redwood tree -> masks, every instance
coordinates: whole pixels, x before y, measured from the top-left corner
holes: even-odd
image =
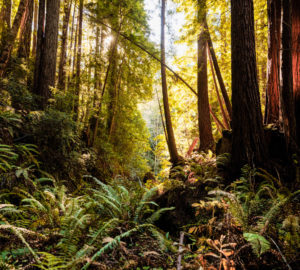
[[[295,106],[296,112],[295,110],[296,120],[296,127],[298,147],[300,147],[300,1],[298,0],[293,0],[292,3],[292,54],[293,76],[293,87],[295,102]]]
[[[32,26],[33,18],[33,14],[34,0],[28,0],[28,5],[26,9],[26,13],[24,17],[23,27],[21,26],[20,42],[18,50],[18,57],[28,59],[30,55],[31,41]]]
[[[198,107],[198,121],[199,133],[200,145],[199,150],[204,151],[214,148],[214,142],[211,125],[209,106],[208,89],[207,66],[207,29],[205,25],[206,15],[206,1],[199,0],[198,3],[199,9],[198,16],[198,20],[201,25],[201,31],[199,35],[197,45],[198,45],[197,54],[197,87],[198,101],[197,99]]]
[[[39,22],[37,48],[37,54],[36,58],[34,88],[35,92],[40,98],[39,103],[39,107],[42,109],[46,108],[47,102],[51,95],[50,87],[55,87],[56,62],[57,50],[58,31],[59,9],[59,0],[47,0],[46,13],[46,21],[45,19],[45,0],[40,0]],[[46,22],[45,27],[44,26],[45,20]]]
[[[28,3],[28,0],[21,0],[19,4],[17,12],[14,19],[12,27],[10,29],[7,34],[5,41],[5,43],[1,49],[0,62],[0,77],[2,77],[3,76],[9,61],[14,44],[17,37],[22,20],[24,20],[25,11],[27,7]]]
[[[232,54],[232,107],[233,111],[232,116],[232,164],[235,169],[240,168],[243,164],[247,163],[251,165],[263,162],[266,157],[266,151],[263,127],[258,84],[256,62],[255,44],[254,27],[254,19],[253,0],[231,0],[231,11],[232,15],[231,22]]]
[[[64,13],[62,30],[61,41],[60,59],[59,61],[58,82],[58,89],[63,90],[65,90],[66,82],[65,83],[66,76],[66,72],[65,67],[66,69],[67,51],[67,44],[68,32],[70,16],[71,10],[72,0],[64,0]]]
[[[281,98],[282,116],[284,132],[288,145],[290,149],[295,147],[294,143],[296,139],[296,127],[295,112],[293,90],[293,81],[292,58],[292,32],[291,25],[292,21],[291,10],[291,0],[282,0],[282,35],[281,39],[282,43],[281,58],[282,62],[281,63]]]
[[[0,18],[2,22],[1,25],[1,49],[2,49],[6,41],[6,38],[11,26],[11,14],[12,4],[12,0],[4,0],[3,3],[3,5],[1,11],[1,16]]]
[[[267,79],[266,98],[265,121],[266,124],[279,122],[280,102],[280,89],[279,91],[280,83],[280,58],[281,36],[281,0],[268,0],[268,27],[269,31],[268,38],[268,50]]]

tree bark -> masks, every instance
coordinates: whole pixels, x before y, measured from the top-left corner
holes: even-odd
[[[179,161],[179,156],[177,150],[174,133],[171,120],[171,115],[169,106],[168,95],[166,76],[165,59],[165,4],[166,0],[162,0],[161,15],[161,70],[162,88],[163,100],[165,117],[167,134],[168,138],[167,139],[171,163],[174,165],[178,163]]]
[[[74,119],[76,120],[78,119],[79,111],[80,93],[80,89],[81,77],[80,79],[81,73],[81,65],[82,39],[82,33],[83,13],[83,0],[80,0],[79,7],[79,13],[78,32],[78,43],[76,65],[76,75],[75,90],[75,94],[74,113]]]
[[[41,59],[42,53],[44,49],[44,42],[45,22],[45,17],[46,11],[45,0],[39,0],[39,4],[38,23],[37,38],[36,47],[35,64],[34,79],[34,83],[33,90],[34,94],[38,95],[40,94],[39,83],[41,72]]]
[[[296,140],[296,125],[294,104],[293,87],[293,79],[292,56],[292,21],[291,0],[282,0],[282,39],[281,72],[281,98],[282,116],[284,132],[287,140],[288,146],[290,150],[294,149],[295,144]]]
[[[22,21],[25,14],[25,11],[28,5],[28,0],[21,0],[16,14],[14,20],[13,24],[10,30],[11,31],[8,31],[4,46],[3,47],[1,52],[0,61],[0,78],[3,77],[5,71],[7,66],[10,59],[11,53]]]
[[[232,54],[232,135],[232,163],[234,170],[238,170],[243,165],[247,163],[250,165],[257,164],[263,164],[266,157],[266,147],[262,119],[257,73],[254,28],[254,19],[253,0],[231,0],[231,11],[232,15],[231,22]]]
[[[65,91],[66,83],[66,71],[67,49],[68,32],[70,16],[71,11],[72,1],[66,0],[64,2],[64,14],[62,30],[61,43],[60,59],[59,64],[58,78],[58,82],[57,86],[59,90]]]
[[[38,25],[38,21],[39,7],[38,0],[34,0],[34,11],[33,28],[33,34],[32,51],[32,56],[35,57],[36,55],[37,39]]]
[[[5,46],[7,36],[10,30],[11,24],[11,14],[12,4],[12,0],[4,0],[3,2],[3,6],[1,12],[1,19],[2,23],[1,28],[1,49],[4,48],[4,44]]]
[[[298,147],[300,148],[300,4],[299,0],[293,0],[292,3],[292,51],[293,73],[293,87],[295,103],[296,126],[297,140]]]
[[[211,125],[209,106],[208,88],[207,67],[207,29],[205,25],[206,15],[206,5],[205,1],[199,1],[198,6],[199,10],[198,19],[202,29],[199,35],[197,45],[198,45],[197,52],[197,91],[198,97],[197,101],[198,113],[198,118],[199,138],[200,142],[199,151],[206,151],[214,148],[214,142]]]
[[[266,101],[265,114],[265,124],[275,123],[279,123],[280,101],[280,63],[281,31],[281,0],[268,0],[268,27],[269,31],[268,36],[268,53],[267,76]]]
[[[39,95],[40,99],[38,102],[39,107],[43,109],[46,107],[48,100],[51,96],[51,92],[50,87],[55,87],[56,64],[57,50],[58,32],[59,10],[59,0],[47,0],[46,15],[46,22],[44,34],[44,39],[42,30],[43,26],[43,18],[45,14],[43,10],[43,5],[44,0],[40,1],[41,15],[39,13],[39,24],[38,39],[41,39],[41,48],[39,48],[39,40],[38,42],[38,46],[37,48],[40,53],[39,57],[40,57],[39,63],[36,63],[36,73],[38,76],[35,80],[35,90],[37,95]]]
[[[31,42],[32,24],[33,18],[33,14],[34,0],[27,0],[29,1],[25,13],[26,14],[24,20],[24,27],[25,28],[21,29],[21,35],[19,47],[18,52],[18,57],[28,59],[30,55]]]

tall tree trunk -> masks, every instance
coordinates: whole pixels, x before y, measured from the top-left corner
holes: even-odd
[[[109,135],[113,123],[113,119],[115,111],[115,109],[117,105],[117,83],[118,77],[118,54],[114,51],[113,56],[110,60],[110,69],[107,87],[109,99],[107,107],[107,113],[108,111],[107,120],[107,124],[106,126],[107,130],[107,134]]]
[[[93,132],[93,136],[91,141],[91,145],[92,147],[94,143],[97,135],[99,125],[101,110],[103,99],[103,98],[108,81],[111,68],[113,65],[113,63],[117,47],[118,41],[120,36],[121,28],[123,23],[123,19],[122,19],[119,26],[116,37],[114,38],[109,51],[109,59],[107,68],[103,84],[101,92],[99,105],[98,107],[98,111],[96,116],[96,120],[95,127]],[[107,127],[110,126],[109,121],[108,119],[107,122]]]
[[[236,170],[246,163],[251,165],[256,164],[261,164],[265,161],[266,155],[266,150],[262,118],[258,83],[257,76],[255,44],[254,27],[254,19],[253,0],[231,0],[231,11],[232,15],[231,22],[232,54],[232,107],[233,111],[232,116],[232,166]]]
[[[69,47],[69,59],[68,63],[69,69],[67,81],[67,85],[66,87],[67,91],[69,90],[71,79],[72,73],[71,69],[72,65],[72,51],[74,54],[73,47],[73,42],[76,43],[76,36],[74,40],[73,38],[74,34],[75,16],[76,8],[76,2],[75,0],[74,6],[72,18],[71,29],[70,42],[71,40]]]
[[[162,0],[161,15],[161,70],[162,88],[163,100],[165,117],[167,134],[167,140],[171,163],[174,165],[178,163],[179,159],[180,159],[178,154],[176,145],[175,138],[172,125],[168,97],[167,83],[166,78],[165,57],[165,4],[166,0]]]
[[[101,72],[102,70],[101,57],[103,49],[103,42],[105,37],[104,33],[104,29],[105,28],[101,27],[101,31],[99,27],[98,27],[97,26],[96,36],[96,40],[95,57],[95,61],[94,80],[94,89],[93,106],[94,108],[98,104],[97,99],[98,101],[98,90],[101,90],[102,88]]]
[[[293,88],[295,101],[295,105],[296,111],[295,110],[296,120],[296,125],[297,141],[299,149],[300,147],[300,1],[298,0],[293,0],[292,3],[292,37],[293,41],[292,48],[293,73]]]
[[[34,57],[36,56],[37,40],[38,25],[38,21],[39,7],[38,0],[34,0],[34,11],[33,28],[33,34],[32,51],[32,56]]]
[[[6,39],[8,34],[10,30],[11,24],[11,14],[12,4],[12,0],[3,0],[3,6],[1,12],[1,22],[2,20],[1,27],[1,42],[0,46],[1,50],[3,49],[6,42]]]
[[[0,77],[3,77],[6,68],[10,59],[12,48],[13,50],[14,43],[16,39],[21,23],[24,18],[25,12],[26,9],[28,4],[28,0],[21,0],[16,14],[14,20],[13,24],[10,30],[8,31],[4,46],[3,47],[1,51],[0,62]]]
[[[292,19],[291,0],[282,0],[282,37],[281,74],[281,99],[282,115],[284,132],[290,149],[291,150],[294,148],[296,140],[296,125],[294,104],[293,87],[293,80],[292,57]]]
[[[37,37],[36,48],[35,61],[34,82],[33,91],[36,95],[40,96],[40,91],[39,87],[41,72],[41,61],[42,53],[44,49],[44,38],[45,26],[46,4],[45,0],[39,0],[39,4],[38,23]]]
[[[28,59],[30,55],[31,39],[32,28],[33,14],[34,0],[28,0],[28,5],[25,12],[26,12],[26,15],[24,19],[24,29],[22,29],[21,34],[20,42],[18,52],[18,57],[20,58],[24,58]]]
[[[198,44],[197,61],[197,91],[198,97],[197,101],[198,113],[198,120],[199,136],[200,144],[199,151],[206,151],[214,148],[214,142],[211,125],[209,106],[208,88],[207,67],[207,30],[205,26],[206,14],[206,1],[198,1],[198,6],[199,10],[198,15],[198,20],[202,28],[198,38],[197,46]]]
[[[83,13],[83,0],[80,0],[79,7],[79,15],[78,34],[78,47],[77,51],[76,68],[76,74],[75,93],[74,113],[75,120],[76,119],[77,121],[79,113],[80,89],[81,77],[80,79],[81,73],[81,65],[82,39],[82,33]]]
[[[46,23],[45,27],[44,40],[42,40],[42,46],[40,56],[40,65],[35,68],[39,68],[40,72],[35,72],[39,74],[36,87],[36,93],[40,96],[39,105],[41,109],[45,108],[49,99],[51,95],[50,87],[55,87],[56,63],[57,52],[58,34],[59,8],[59,0],[47,0],[46,15]],[[40,1],[40,7],[43,8],[43,7]],[[41,19],[42,27],[43,23],[42,17]]]
[[[61,43],[61,47],[59,64],[58,79],[58,86],[57,84],[58,89],[59,89],[63,91],[65,90],[66,82],[65,83],[66,76],[66,72],[65,67],[66,69],[67,52],[67,48],[68,32],[71,9],[72,4],[72,0],[64,0],[64,14],[62,30]]]
[[[279,122],[280,102],[280,63],[281,31],[281,0],[268,0],[268,26],[269,30],[268,37],[268,54],[267,77],[266,99],[265,116],[265,122],[266,124]]]

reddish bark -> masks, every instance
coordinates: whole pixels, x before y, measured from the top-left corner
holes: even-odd
[[[3,76],[9,61],[11,54],[19,29],[25,13],[25,11],[28,5],[28,0],[21,0],[12,26],[10,30],[7,34],[6,42],[2,49],[0,59],[0,77],[2,77]]]
[[[26,8],[25,15],[23,18],[23,22],[21,24],[21,34],[19,47],[18,52],[18,57],[28,59],[30,54],[31,38],[32,29],[33,13],[34,0],[29,0],[28,5]]]
[[[280,100],[280,89],[279,91],[280,83],[280,58],[281,24],[281,0],[268,0],[268,24],[269,28],[268,45],[268,63],[267,70],[268,76],[267,80],[266,97],[265,122],[266,124],[279,122]]]
[[[293,0],[292,3],[292,53],[293,75],[293,87],[295,102],[295,107],[296,111],[295,113],[296,117],[296,121],[297,139],[298,145],[300,148],[300,1],[298,0]]]
[[[200,144],[199,149],[201,151],[206,151],[210,149],[214,148],[214,141],[212,133],[209,106],[208,90],[207,69],[207,32],[203,22],[202,25],[202,30],[199,36],[198,41],[197,70],[198,68],[197,75],[197,85],[198,103],[197,101],[198,109],[198,123]],[[205,21],[205,17],[201,20]]]
[[[282,3],[282,35],[281,42],[282,40],[281,61],[281,99],[282,117],[283,123],[284,133],[286,137],[288,145],[291,150],[295,149],[296,133],[296,125],[294,104],[293,85],[292,55],[292,35],[291,22],[292,24],[291,0],[283,0]]]

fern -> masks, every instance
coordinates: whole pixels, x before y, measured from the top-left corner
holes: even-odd
[[[82,270],[86,270],[91,264],[93,262],[99,257],[106,252],[114,248],[120,244],[121,239],[128,237],[133,233],[144,228],[149,228],[154,226],[151,224],[142,224],[132,229],[127,231],[128,232],[123,233],[112,239],[113,240],[103,246],[99,251],[95,253],[91,259],[82,269]]]
[[[262,235],[255,233],[244,233],[243,235],[246,240],[250,243],[254,252],[258,257],[265,252],[270,249],[270,245],[269,241],[265,239]]]

